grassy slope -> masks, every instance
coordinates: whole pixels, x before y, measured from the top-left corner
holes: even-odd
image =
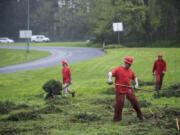
[[[10,65],[18,64],[27,62],[31,61],[45,57],[49,56],[50,54],[49,52],[39,51],[34,51],[36,50],[29,51],[31,52],[27,54],[24,50],[14,50],[4,49],[0,49],[0,59],[1,57],[0,67],[2,67]]]
[[[152,70],[153,61],[155,60],[158,53],[162,52],[167,62],[167,73],[164,79],[164,83],[163,88],[167,87],[178,82],[180,79],[180,70],[178,70],[180,67],[179,55],[180,49],[164,49],[132,48],[134,49],[126,48],[121,49],[107,50],[108,54],[102,57],[78,63],[70,64],[72,70],[73,80],[73,84],[71,87],[76,90],[77,95],[73,100],[69,94],[68,99],[60,99],[62,103],[68,100],[70,104],[64,105],[56,105],[64,111],[62,113],[43,115],[42,114],[43,120],[33,120],[21,122],[12,122],[8,121],[6,122],[0,121],[1,129],[17,129],[21,131],[20,134],[49,134],[53,135],[62,134],[101,134],[112,134],[116,135],[123,134],[142,134],[155,135],[165,134],[168,132],[172,132],[172,129],[164,128],[157,128],[155,119],[149,119],[142,123],[137,120],[135,112],[131,114],[126,114],[127,110],[125,107],[123,117],[124,119],[120,122],[116,123],[112,122],[113,113],[113,109],[106,109],[104,105],[100,104],[96,104],[93,102],[98,102],[100,99],[106,101],[103,99],[110,98],[114,99],[114,95],[101,94],[102,92],[113,86],[106,85],[108,71],[118,66],[123,64],[123,58],[128,55],[133,56],[134,58],[134,64],[132,67],[138,78],[145,81],[153,81],[151,70]],[[43,69],[32,71],[27,71],[0,75],[0,97],[1,101],[9,100],[18,104],[23,103],[27,104],[36,108],[43,107],[45,103],[42,97],[34,96],[44,93],[41,87],[48,79],[61,79],[61,66]],[[179,104],[180,100],[179,98],[167,98],[155,99],[152,97],[153,93],[141,92],[137,92],[136,94],[139,100],[145,99],[152,104],[151,107],[154,112],[160,107],[165,107],[165,105],[180,108]],[[101,117],[101,121],[89,122],[72,122],[71,120],[75,114],[84,113],[84,112],[96,114]],[[144,114],[149,113],[147,108],[142,108]],[[153,89],[153,86],[148,86],[144,88]],[[9,115],[2,115],[0,118],[5,118]],[[129,125],[128,121],[134,122]],[[15,112],[11,112],[10,115],[14,113]]]

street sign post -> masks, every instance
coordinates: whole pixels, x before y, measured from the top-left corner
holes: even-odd
[[[30,38],[31,38],[32,34],[32,31],[30,30],[20,30],[19,33],[19,38],[27,38],[25,39]]]
[[[117,23],[113,23],[113,30],[114,32],[118,32],[118,42],[120,45],[120,31],[123,31],[123,23],[121,22],[115,22]]]
[[[30,29],[29,31],[30,21],[30,7],[29,0],[27,0],[27,30],[20,30],[19,35],[20,38],[26,38],[27,40],[27,47],[26,51],[28,54],[29,50],[29,39],[30,39],[32,35],[32,31]],[[17,2],[20,2],[20,0],[17,0]]]
[[[29,39],[31,38],[32,34],[32,30],[20,30],[19,33],[19,38],[23,38],[27,39],[27,49],[26,50],[28,54],[29,51]]]

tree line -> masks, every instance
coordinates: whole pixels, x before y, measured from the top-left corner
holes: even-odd
[[[96,36],[96,42],[117,43],[117,33],[113,32],[112,23],[115,22],[123,22],[124,30],[120,34],[121,43],[131,43],[135,42],[152,43],[156,41],[180,41],[180,0],[30,0],[30,28],[34,34],[43,34],[48,36],[51,40],[56,41],[73,41],[86,40]],[[0,37],[8,36],[15,39],[19,39],[19,30],[25,30],[27,27],[27,0],[0,0]]]

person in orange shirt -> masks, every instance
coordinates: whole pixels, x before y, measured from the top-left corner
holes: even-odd
[[[154,63],[152,72],[154,76],[155,74],[156,76],[155,91],[156,93],[157,91],[157,95],[159,98],[159,90],[161,89],[163,81],[163,78],[165,74],[167,68],[166,67],[166,61],[162,59],[163,55],[160,53],[158,54],[158,58]],[[156,94],[155,95],[156,97]]]
[[[70,68],[68,65],[66,60],[63,60],[62,63],[63,68],[62,69],[63,82],[64,96],[65,97],[67,97],[67,93],[71,93],[73,98],[75,96],[75,92],[69,89],[69,85],[73,84],[72,83],[71,69]]]
[[[111,79],[112,76],[115,77],[115,81],[116,95],[116,101],[115,105],[114,116],[113,120],[116,121],[120,121],[122,118],[122,110],[124,105],[125,97],[130,101],[132,106],[135,110],[137,113],[137,117],[141,120],[145,119],[141,111],[140,106],[134,93],[132,90],[131,85],[131,80],[133,80],[136,84],[135,83],[135,88],[138,88],[138,82],[137,78],[134,73],[130,67],[133,63],[133,59],[129,56],[127,56],[124,60],[124,66],[120,66],[109,72],[108,77],[108,82],[109,84],[113,84],[112,80]]]

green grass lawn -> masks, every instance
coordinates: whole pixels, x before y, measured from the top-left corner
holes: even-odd
[[[58,46],[73,47],[87,47],[87,43],[85,42],[50,42],[46,43],[30,43],[30,46]],[[0,43],[0,46],[24,46],[27,44],[25,43],[18,43],[8,44],[4,44]]]
[[[1,61],[0,63],[0,67],[2,67],[10,65],[18,64],[27,62],[31,61],[45,57],[49,56],[51,54],[48,52],[41,51],[37,51],[33,50],[29,52],[31,53],[27,53],[23,50],[14,50],[4,49],[0,49],[0,57]]]
[[[114,122],[112,121],[114,110],[113,112],[113,107],[115,95],[111,94],[114,86],[107,85],[107,76],[108,72],[118,66],[123,64],[123,58],[128,55],[134,57],[134,63],[132,68],[139,79],[148,82],[153,82],[152,69],[153,64],[159,52],[163,53],[165,59],[167,63],[167,72],[164,79],[163,90],[174,84],[179,83],[180,77],[180,48],[173,49],[157,48],[123,48],[119,49],[106,50],[107,55],[82,62],[70,64],[72,71],[73,85],[70,87],[76,91],[76,97],[72,98],[69,94],[67,99],[64,99],[60,96],[51,101],[44,101],[45,92],[41,88],[44,83],[50,79],[62,80],[61,73],[61,66],[44,69],[40,69],[33,71],[27,71],[5,74],[0,74],[0,101],[6,101],[8,100],[17,104],[26,104],[30,107],[18,109],[15,109],[6,114],[0,115],[0,134],[13,134],[29,135],[33,134],[52,135],[85,135],[83,134],[92,135],[145,135],[143,134],[152,135],[178,134],[176,128],[175,115],[172,118],[166,117],[159,119],[154,119],[149,112],[149,107],[156,114],[163,113],[166,108],[175,108],[180,111],[180,98],[176,97],[154,99],[152,93],[141,91],[136,92],[136,95],[139,101],[143,102],[144,100],[151,105],[147,107],[142,107],[142,111],[147,118],[144,122],[140,122],[137,118],[135,112],[128,109],[130,106],[126,100],[124,111],[123,109],[123,120],[120,122]],[[35,116],[40,116],[35,119],[15,121],[5,120],[14,116],[20,112],[28,112],[32,113],[32,111],[37,112]],[[51,113],[41,111],[46,107],[50,107]],[[154,86],[143,86],[142,88],[153,90]],[[58,111],[53,108],[62,110]]]

